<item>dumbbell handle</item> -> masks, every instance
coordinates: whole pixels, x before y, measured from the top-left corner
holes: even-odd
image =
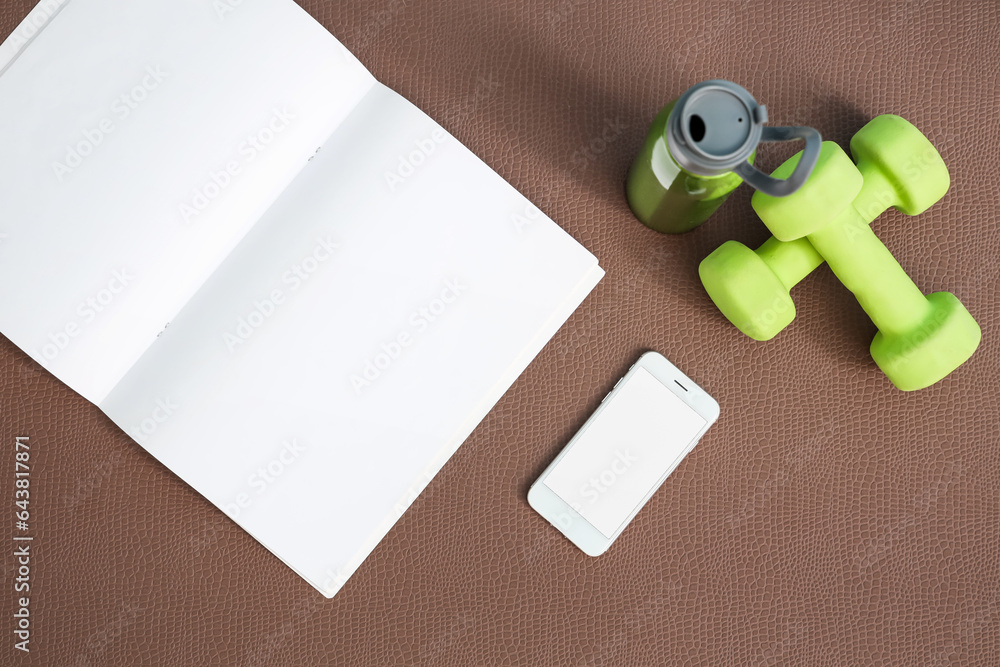
[[[767,265],[784,286],[789,291],[817,268],[824,263],[824,259],[806,238],[801,238],[785,242],[779,240],[773,236],[758,248],[755,252]]]
[[[780,241],[772,236],[755,251],[768,265],[785,287],[789,291],[825,262],[824,258],[805,237],[789,241]],[[892,190],[867,195],[864,199],[860,192],[854,205],[864,204],[859,214],[868,225],[892,205]],[[873,188],[882,186],[884,181],[876,184],[873,179],[870,191],[874,192]]]
[[[893,187],[879,171],[861,166],[864,184],[852,204],[839,214],[830,224],[806,237],[813,247],[825,260],[841,282],[851,291],[879,330],[886,334],[904,334],[920,326],[931,310],[927,300],[889,251],[869,227],[873,218],[887,208],[880,203],[892,200]]]

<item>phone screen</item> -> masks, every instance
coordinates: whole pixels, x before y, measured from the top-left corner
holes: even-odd
[[[687,450],[707,422],[681,399],[641,366],[623,382],[616,392],[590,421],[544,480],[545,485],[609,539],[618,531],[651,490]]]

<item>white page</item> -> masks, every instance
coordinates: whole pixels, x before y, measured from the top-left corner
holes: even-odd
[[[0,130],[7,153],[0,160],[0,181],[10,214],[0,226],[0,282],[12,296],[0,305],[0,330],[64,381],[100,406],[124,430],[326,595],[332,596],[603,275],[595,258],[419,110],[375,81],[331,36],[289,0],[242,2],[220,16],[208,0],[70,0],[21,52],[12,41],[0,48],[0,94],[2,119],[23,131]],[[151,77],[162,60],[171,73],[63,180],[48,175],[59,149],[88,127],[100,127],[103,110],[130,73]],[[231,158],[240,141],[289,106],[294,122],[178,233],[177,207]],[[112,302],[88,322],[74,320],[76,304],[106,288]],[[69,321],[77,334],[51,359],[43,348]]]
[[[87,399],[99,402],[266,209],[374,82],[369,73],[292,1],[246,2],[220,15],[214,3],[197,0],[68,0],[0,77],[0,285],[13,285],[0,304],[0,327],[9,338]],[[22,26],[0,50],[9,59],[25,33]]]
[[[394,92],[379,86],[366,97],[303,172],[101,406],[129,434],[327,595],[332,595],[600,277],[595,259],[452,137]],[[401,184],[385,176],[419,151],[427,156]],[[273,462],[270,482],[257,473]]]

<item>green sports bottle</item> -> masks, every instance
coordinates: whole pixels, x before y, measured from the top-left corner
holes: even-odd
[[[644,224],[657,231],[668,233],[685,233],[701,224],[719,207],[739,184],[745,181],[754,188],[773,196],[787,196],[799,188],[809,176],[819,156],[821,136],[815,129],[803,126],[789,127],[766,127],[767,111],[741,86],[727,80],[710,80],[695,85],[661,111],[654,120],[644,145],[629,171],[626,184],[627,199],[633,212]],[[752,165],[759,143],[788,140],[805,140],[803,155],[794,172],[785,180],[774,179]]]

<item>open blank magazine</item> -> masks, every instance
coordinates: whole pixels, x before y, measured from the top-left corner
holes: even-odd
[[[595,258],[430,118],[380,83],[332,36],[291,0],[224,2],[208,0],[51,0],[41,3],[0,48],[0,285],[0,331],[45,368],[96,405],[135,440],[329,598],[337,591],[604,274]]]

